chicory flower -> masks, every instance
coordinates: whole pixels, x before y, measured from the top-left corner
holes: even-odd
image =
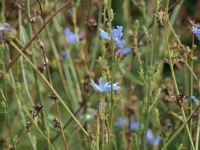
[[[73,7],[68,10],[66,12],[67,15],[71,14],[73,12],[74,8]]]
[[[200,29],[199,29],[197,24],[195,24],[192,26],[193,32],[197,37],[199,41],[200,39]]]
[[[118,117],[116,122],[114,122],[114,125],[117,126],[121,126],[125,125],[127,128],[129,124],[129,122],[127,118],[122,119],[121,117]],[[133,119],[132,118],[131,126],[131,130],[133,130],[138,131],[139,129],[139,123]]]
[[[196,97],[195,96],[191,96],[189,100],[191,103],[198,103],[198,101]]]
[[[64,51],[61,55],[63,59],[67,59],[69,56],[69,54],[65,52]]]
[[[160,142],[162,138],[160,136],[156,136],[156,138],[152,131],[153,130],[149,129],[147,131],[147,142],[151,144],[156,146],[159,145]]]
[[[117,29],[115,29],[113,28],[111,32],[111,36],[113,37],[110,37],[108,33],[103,30],[99,28],[100,32],[100,36],[105,39],[110,40],[112,39],[113,41],[118,42],[122,36],[124,34],[122,33],[123,27],[121,26],[117,26]]]
[[[66,37],[68,43],[72,44],[77,43],[81,38],[82,40],[82,35],[80,34],[76,34],[72,32],[71,32],[69,28],[65,28],[64,33]]]
[[[124,119],[120,117],[119,118],[118,116],[117,121],[114,122],[114,125],[117,126],[121,126],[126,125],[126,127],[128,123],[128,119],[126,118]]]
[[[99,105],[98,105],[100,108],[101,109],[107,105],[106,103],[99,103]]]
[[[103,81],[102,77],[98,79],[99,85],[95,84],[93,80],[92,80],[91,84],[93,87],[95,89],[101,92],[106,92],[111,90],[111,87],[110,82],[103,83]],[[114,83],[113,86],[113,90],[118,90],[116,91],[120,90],[120,88],[117,84],[120,82],[116,82],[118,83]]]
[[[119,40],[116,44],[116,48],[119,50],[115,53],[120,53],[122,55],[126,55],[130,53],[131,51],[132,53],[132,48],[124,48],[125,40]]]

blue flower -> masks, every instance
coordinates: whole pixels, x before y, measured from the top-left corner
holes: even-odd
[[[95,84],[93,80],[92,81],[91,86],[92,84],[93,88],[101,92],[106,92],[111,90],[111,87],[110,82],[103,83],[103,81],[102,77],[98,79],[99,85]],[[120,90],[120,88],[117,84],[120,82],[116,82],[118,83],[114,83],[113,86],[113,90],[118,90],[116,91]]]
[[[7,23],[3,23],[2,27],[1,25],[0,28],[0,40],[4,40],[5,37],[4,36],[5,32],[10,33],[12,32],[12,26],[11,25]],[[5,31],[4,33],[3,35],[3,31]]]
[[[0,40],[3,40],[4,37],[2,32],[1,31],[5,29],[4,28],[3,26],[0,26],[0,36]]]
[[[61,55],[63,59],[67,59],[69,56],[69,54],[65,52],[64,51]]]
[[[198,29],[198,25],[196,24],[195,24],[192,26],[193,32],[197,37],[199,41],[200,39],[200,29]]]
[[[117,126],[121,126],[126,125],[127,127],[128,123],[128,119],[127,118],[123,119],[120,117],[118,117],[116,122],[114,122],[114,125]]]
[[[101,109],[108,104],[104,103],[99,103],[99,105],[98,105],[100,108]]]
[[[172,124],[168,124],[167,127],[168,131],[169,130],[172,128]]]
[[[191,103],[198,103],[198,101],[196,97],[195,96],[191,96],[189,100]]]
[[[119,49],[123,49],[124,48],[125,40],[119,40],[116,44],[116,48]]]
[[[121,126],[126,125],[127,128],[129,124],[129,122],[127,118],[122,119],[121,117],[118,117],[116,122],[114,122],[114,125],[117,126]],[[136,122],[133,118],[131,124],[131,129],[137,131],[139,130],[139,124],[140,123]]]
[[[123,55],[126,55],[130,53],[131,51],[132,53],[132,48],[127,48],[123,49],[122,50],[120,49],[116,52],[119,53]]]
[[[4,28],[3,26],[0,26],[0,31],[5,29]]]
[[[155,137],[151,129],[148,129],[147,132],[147,142],[151,144],[156,146],[159,145],[160,142],[162,138],[159,136],[157,136]]]
[[[132,118],[131,129],[137,131],[139,130],[139,123],[137,122],[133,119]]]
[[[117,29],[112,29],[112,39],[116,42],[118,42],[122,36],[124,34],[122,33],[123,27],[121,26],[117,26]]]
[[[73,12],[74,8],[73,7],[68,10],[66,12],[67,15],[71,14]]]
[[[110,40],[112,39],[113,41],[118,42],[122,36],[124,34],[122,33],[123,27],[121,26],[117,26],[117,29],[115,29],[113,28],[111,32],[112,37],[110,37],[108,33],[103,30],[99,28],[100,32],[100,36],[105,39]]]
[[[81,38],[82,40],[82,35],[81,34],[77,34],[77,35],[72,32],[71,32],[69,28],[65,28],[64,33],[66,37],[68,43],[72,44],[77,43]]]
[[[128,53],[132,52],[132,48],[124,48],[125,40],[119,40],[116,44],[116,48],[119,50],[115,53],[121,53],[119,54],[125,55],[130,54]]]
[[[155,145],[155,146],[159,145],[160,142],[162,138],[160,136],[156,136],[156,138],[152,131],[153,130],[149,129],[147,131],[147,142],[151,144],[151,145]],[[122,119],[121,117],[118,117],[116,122],[114,122],[114,125],[117,126],[121,126],[126,125],[127,128],[129,123],[129,122],[127,118]],[[133,119],[132,118],[131,129],[137,131],[139,130],[139,123],[137,122]]]
[[[110,40],[111,40],[110,35],[109,37],[108,33],[103,30],[99,28],[100,32],[100,36],[105,39]]]
[[[5,31],[10,33],[12,30],[12,26],[11,25],[7,23],[3,23],[4,29]]]

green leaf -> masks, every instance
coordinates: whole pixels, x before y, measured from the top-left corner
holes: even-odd
[[[122,66],[124,65],[119,63],[119,65],[120,69],[124,76],[131,80],[132,82],[137,84],[142,85],[144,84],[141,80],[128,71],[128,69],[124,66]]]

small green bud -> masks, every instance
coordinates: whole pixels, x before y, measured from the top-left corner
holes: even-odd
[[[6,104],[3,100],[1,103],[1,106],[4,108],[6,108]]]

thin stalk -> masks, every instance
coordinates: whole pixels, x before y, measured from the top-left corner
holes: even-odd
[[[21,58],[20,61],[21,68],[23,81],[24,83],[25,89],[28,97],[32,105],[33,107],[34,105],[34,104],[31,96],[29,91],[27,82],[26,78],[25,69],[23,62],[23,58]]]
[[[99,44],[99,40],[100,36],[96,36],[95,46],[94,46],[92,58],[90,67],[89,72],[92,72],[94,64],[96,59],[96,55],[98,48]],[[98,15],[98,24],[97,22],[98,26],[101,22],[102,18],[102,3],[100,3]],[[97,34],[95,35],[99,35],[99,30],[97,30]]]
[[[175,76],[174,72],[173,67],[171,56],[170,49],[169,49],[168,34],[168,10],[169,0],[167,0],[166,4],[165,17],[165,23],[164,27],[165,33],[165,38],[166,46],[169,58],[170,64],[170,68],[172,76],[173,79],[176,92],[177,95],[179,95],[179,92]],[[194,150],[194,146],[190,132],[187,124],[186,123],[186,128],[189,139],[192,146],[192,149]],[[186,118],[185,113],[183,107],[181,107],[181,111],[184,121],[186,121]]]
[[[200,115],[199,114],[198,119],[197,123],[198,121],[197,125],[196,136],[195,146],[195,150],[200,150],[198,148],[199,144],[199,140],[200,130]]]
[[[37,91],[38,97],[39,100],[42,105],[44,104],[42,95],[41,94],[40,86],[39,81],[36,74],[34,70],[33,70],[35,78],[35,83]],[[48,132],[46,120],[45,115],[46,117],[45,111],[43,108],[41,111],[42,116],[41,114],[42,118],[41,116],[42,122],[42,124],[46,132],[46,136]],[[26,2],[26,10],[29,18],[30,14],[31,16],[30,11],[30,1],[28,0],[24,1]],[[28,36],[30,40],[32,37],[32,31],[31,22],[29,22],[28,25]],[[24,75],[23,74],[24,78],[24,83],[26,84],[25,70],[22,68],[22,72]],[[34,52],[33,44],[30,44],[30,51],[33,52]],[[36,65],[35,57],[31,57],[31,59],[34,65],[35,63]],[[48,149],[50,149],[48,142],[46,142],[47,148]],[[23,62],[22,61],[21,64],[22,66],[23,68]],[[19,20],[19,23],[21,23],[21,20]],[[28,88],[29,87],[26,87],[28,91],[29,91]],[[37,33],[36,35],[38,35]],[[23,59],[21,60],[23,61]],[[21,11],[20,12],[21,14]],[[21,45],[22,47],[22,44]]]
[[[4,94],[1,88],[0,90],[1,94],[5,103],[6,103],[5,110],[6,115],[8,124],[7,127],[8,125],[8,130],[9,130],[12,143],[12,147],[16,150],[17,150],[16,147],[17,144],[15,144],[14,139],[12,133],[10,121],[10,118],[8,110],[8,103],[7,99],[8,101],[7,97],[7,93],[5,97]],[[5,82],[4,86],[5,85],[4,87],[7,92],[7,85],[5,84],[7,84],[5,80],[4,84]]]
[[[43,42],[42,44],[38,34],[37,33],[34,27],[32,22],[29,19],[30,24],[29,24],[30,26],[31,24],[30,29],[32,25],[32,27],[36,35],[37,36],[41,51],[42,51],[44,61],[46,69],[48,79],[48,83],[49,82],[51,86],[53,86],[49,70],[47,64],[47,60],[46,55],[44,51],[44,47]],[[64,140],[64,145],[66,150],[68,149],[67,146],[65,136],[64,137],[64,132],[62,126],[60,114],[58,105],[56,101],[55,102],[56,108],[58,115],[59,122],[60,128],[62,134],[63,142]],[[30,8],[28,8],[29,6],[29,0],[25,1],[27,2],[27,9],[29,12],[25,12],[27,11],[23,10],[25,13],[27,17],[28,18],[29,18]],[[43,16],[43,12],[42,10],[40,1],[38,1],[39,3],[41,14],[44,24],[45,28],[46,29],[46,24]],[[29,32],[32,33],[32,30]],[[44,30],[46,31],[48,30]]]
[[[101,109],[99,105],[97,108],[97,120],[96,120],[97,122],[97,126],[96,131],[97,129],[96,133],[97,137],[96,138],[96,150],[99,150],[99,141],[100,127],[100,113]]]
[[[54,89],[49,83],[46,78],[45,78],[43,74],[40,73],[40,72],[34,65],[24,54],[11,40],[10,44],[22,55],[33,68],[40,76],[49,87],[56,96],[61,103],[70,115],[81,129],[85,134],[88,138],[89,136],[88,134],[76,118],[65,103],[62,99],[57,93]]]
[[[68,150],[68,147],[66,141],[65,134],[64,136],[64,131],[62,125],[60,113],[57,101],[55,99],[55,103],[58,116],[60,128],[63,140],[64,144],[66,150]]]
[[[64,90],[67,96],[67,103],[71,111],[72,109],[72,111],[76,108],[73,108],[72,104],[74,104],[75,105],[73,101],[71,101],[71,97],[72,99],[70,92],[69,93],[69,88],[66,86],[65,81],[65,80],[62,69],[61,64],[60,64],[58,56],[59,56],[57,52],[57,49],[54,42],[53,41],[53,40],[50,34],[49,26],[47,24],[46,29],[46,34],[49,41],[49,42],[54,54],[56,62],[56,65],[59,67],[57,67],[61,81],[63,85]]]
[[[0,19],[3,24],[5,21],[5,7],[6,9],[5,4],[5,0],[2,0],[1,3],[1,18]]]
[[[54,16],[55,16],[68,5],[73,1],[71,0],[70,0],[63,5],[54,13],[47,19],[46,24],[47,24],[51,21]],[[43,25],[39,30],[37,33],[37,34],[34,35],[31,39],[22,50],[22,52],[26,52],[25,51],[27,48],[33,41],[36,37],[38,33],[39,34],[45,27],[45,25]],[[6,72],[8,72],[10,68],[14,65],[17,60],[21,55],[19,55],[21,54],[17,55],[9,65],[6,70]],[[0,80],[2,80],[3,76],[0,76]]]
[[[192,51],[190,57],[191,58],[190,61],[190,67],[193,71],[193,58],[192,60],[194,49],[194,34],[192,34]],[[189,92],[191,97],[193,94],[193,88],[194,78],[192,74],[192,72],[190,72],[190,86],[189,84],[190,88],[190,91]],[[199,132],[199,128],[200,130],[199,125],[199,118],[198,120],[197,131],[196,138],[195,149],[198,150]],[[188,111],[190,115],[192,112],[192,105],[193,105],[192,103],[188,103],[188,106],[189,110]],[[189,124],[189,128],[191,132],[192,130],[192,119],[191,119],[188,124]],[[190,146],[191,147],[189,143],[190,142],[188,139],[188,145],[190,150]]]
[[[16,85],[15,84],[13,74],[11,69],[9,72],[11,80],[9,83],[11,85],[13,89],[16,89]],[[28,134],[29,138],[29,139],[34,150],[36,150],[35,144],[33,143],[33,139],[30,133]],[[21,111],[21,115],[24,125],[23,123],[24,127],[25,128],[26,121],[25,116],[23,111]],[[20,111],[22,109],[22,105],[19,97],[17,97],[17,100]]]
[[[88,14],[87,18],[88,16],[87,21],[87,29],[86,36],[86,40],[84,48],[84,58],[85,62],[84,60],[84,65],[85,71],[89,71],[88,70],[87,61],[88,53],[88,49],[89,41],[88,43],[89,37],[89,28],[90,14],[91,10],[92,0],[89,0],[89,5]],[[86,74],[87,72],[84,73]]]
[[[200,107],[200,104],[187,119],[181,126],[180,128],[179,126],[179,128],[168,141],[161,150],[166,150],[166,149],[169,145],[176,137],[177,135],[178,137],[179,133],[183,130],[181,129],[185,129],[184,128],[192,117],[194,113],[196,113]]]
[[[112,53],[112,62],[111,66],[112,64],[111,77],[111,96],[110,100],[111,102],[111,106],[109,120],[109,124],[108,139],[108,143],[109,147],[107,148],[111,148],[110,145],[110,140],[111,142],[110,138],[112,126],[112,119],[114,104],[114,98],[113,83],[114,74],[115,66],[115,58],[114,51],[115,53],[114,46],[115,43],[112,41],[112,47],[111,45]]]
[[[43,133],[33,119],[30,114],[28,110],[27,111],[27,107],[24,101],[23,100],[23,99],[20,93],[16,90],[16,86],[14,80],[12,72],[12,70],[10,70],[10,73],[11,83],[10,80],[7,80],[8,82],[15,92],[15,93],[17,96],[20,103],[20,104],[22,103],[24,105],[23,108],[28,115],[30,119],[31,119],[33,124],[34,124],[37,129],[46,140],[47,140],[48,144],[51,148],[51,149],[55,150],[53,146],[50,142],[49,140]],[[26,123],[24,115],[23,117],[24,123]],[[32,139],[30,141],[33,145],[32,141],[33,143],[33,139]],[[20,108],[21,109],[22,109],[21,105]],[[23,113],[21,110],[22,114],[23,114]]]
[[[63,129],[64,129],[70,124],[73,119],[72,116],[65,124],[63,127]],[[50,140],[52,144],[59,136],[60,134],[59,132],[58,134],[51,138],[51,140]],[[81,107],[80,106],[78,110],[77,108],[77,111],[73,114],[75,115],[79,114],[77,113],[83,108]]]
[[[16,146],[18,146],[18,145],[27,134],[29,132],[26,131],[16,143]]]

